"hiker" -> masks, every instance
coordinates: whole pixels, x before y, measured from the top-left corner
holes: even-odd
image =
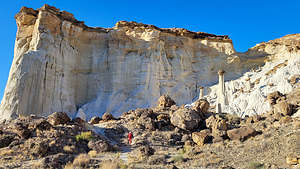
[[[133,135],[132,132],[129,132],[128,135],[128,141],[130,145],[132,142]]]

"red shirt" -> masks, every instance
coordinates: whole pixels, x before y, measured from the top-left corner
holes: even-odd
[[[133,136],[132,133],[129,133],[128,135],[128,139],[132,139]]]

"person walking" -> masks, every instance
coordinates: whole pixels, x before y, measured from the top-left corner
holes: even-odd
[[[128,142],[131,146],[133,136],[132,132],[129,132],[128,135]]]

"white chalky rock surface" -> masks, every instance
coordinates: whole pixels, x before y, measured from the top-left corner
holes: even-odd
[[[226,37],[203,33],[195,33],[182,29],[162,29],[149,25],[125,22],[125,21],[118,22],[114,28],[91,28],[78,21],[69,12],[61,12],[56,8],[45,6],[37,10],[23,8],[16,16],[18,31],[16,37],[14,57],[4,95],[0,108],[0,120],[14,118],[20,114],[25,115],[33,114],[46,116],[56,111],[66,112],[72,117],[78,116],[87,119],[110,111],[115,116],[131,109],[155,106],[157,99],[163,94],[168,94],[175,100],[178,105],[190,103],[198,97],[199,90],[198,86],[210,86],[217,83],[217,70],[222,69],[226,70],[225,80],[231,80],[237,78],[254,66],[262,65],[267,53],[258,53],[256,49],[249,53],[243,54],[235,53],[231,40]],[[286,90],[290,90],[287,86]]]
[[[299,49],[300,45],[300,34],[296,35],[291,35],[262,44],[262,50],[270,54],[269,56],[272,60],[268,62],[258,70],[248,72],[238,79],[226,82],[226,92],[228,97],[229,103],[223,111],[229,113],[237,114],[240,116],[250,115],[264,113],[270,110],[270,106],[266,100],[266,96],[270,93],[276,91],[286,94],[290,92],[295,88],[296,88],[299,82],[294,85],[289,83],[289,79],[294,75],[300,75],[300,53]],[[217,85],[210,87],[211,93],[206,97],[212,104],[216,104],[217,93]],[[269,75],[265,75],[270,71],[276,67],[279,67],[276,72]],[[250,87],[249,83],[245,80],[250,77],[250,82],[254,85]],[[259,84],[254,82],[259,79]],[[243,93],[239,90],[243,88]]]

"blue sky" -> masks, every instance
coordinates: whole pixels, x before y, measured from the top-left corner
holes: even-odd
[[[116,0],[112,1],[108,0],[87,0],[83,1],[79,0],[50,0],[46,1],[40,0],[12,0],[1,2],[0,11],[2,23],[0,27],[1,38],[0,43],[0,98],[2,98],[13,57],[13,52],[16,30],[16,26],[14,16],[19,10],[23,6],[31,7],[35,9],[40,7],[45,3],[55,6],[60,9],[73,13],[78,20],[84,21],[88,26],[111,27],[119,20],[135,21],[166,28],[171,27],[180,27],[195,31],[199,31],[223,35],[229,35],[232,40],[237,51],[244,51],[258,43],[278,38],[287,34],[300,33],[300,0],[286,0],[284,1],[276,0],[197,0],[191,1],[187,0],[183,1],[175,0],[149,0],[145,1],[141,0]]]

